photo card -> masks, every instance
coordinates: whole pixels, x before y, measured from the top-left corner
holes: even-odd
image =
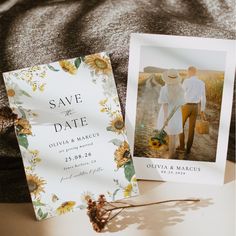
[[[235,68],[235,40],[230,40],[190,37],[147,34],[138,34],[131,34],[129,60],[128,83],[126,105],[126,122],[128,138],[133,156],[137,179],[213,184],[223,184],[226,161],[233,96]]]

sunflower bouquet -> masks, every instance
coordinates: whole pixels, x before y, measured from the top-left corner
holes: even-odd
[[[155,130],[153,131],[153,135],[149,140],[149,145],[151,149],[158,151],[162,151],[166,149],[168,145],[168,136],[165,130],[165,129],[168,124],[168,123],[175,113],[179,108],[181,106],[175,106],[172,110],[171,112],[165,121],[161,129],[159,130]]]
[[[150,137],[149,141],[149,145],[151,149],[158,151],[158,150],[160,151],[166,148],[164,147],[167,147],[168,143],[168,136],[164,129],[160,133],[158,130],[154,130],[153,132],[153,136],[151,137]]]

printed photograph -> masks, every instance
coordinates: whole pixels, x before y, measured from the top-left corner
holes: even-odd
[[[139,157],[201,161],[212,162],[216,162],[216,156],[218,132],[220,120],[221,105],[224,82],[224,76],[226,53],[222,51],[176,48],[149,46],[142,46],[140,50],[140,58],[137,102],[135,132],[134,147],[134,156]]]

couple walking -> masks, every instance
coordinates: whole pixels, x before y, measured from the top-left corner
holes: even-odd
[[[201,116],[205,117],[205,113],[204,113],[206,101],[205,88],[205,83],[197,78],[197,69],[192,66],[188,68],[188,78],[184,80],[183,84],[181,84],[181,80],[179,76],[177,71],[173,69],[168,70],[163,73],[163,80],[165,81],[165,85],[161,88],[158,103],[162,105],[158,116],[157,127],[159,130],[165,123],[166,125],[165,130],[168,135],[169,139],[169,151],[166,158],[176,158],[176,139],[179,135],[179,145],[178,149],[181,151],[185,151],[186,155],[190,153],[194,138],[194,133],[196,121],[198,113],[199,106],[200,104]],[[187,120],[189,120],[189,125],[188,138],[186,148],[185,143],[184,128]],[[176,110],[174,114],[168,122],[167,120],[168,117],[174,109]]]

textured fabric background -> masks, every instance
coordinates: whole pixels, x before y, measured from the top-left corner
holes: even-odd
[[[82,0],[78,1],[72,0],[45,1],[29,0],[3,0],[0,4],[0,73],[6,71],[54,61],[64,58],[71,58],[80,55],[89,54],[102,51],[111,51],[111,58],[119,94],[123,110],[125,105],[129,39],[130,33],[135,32],[167,34],[178,35],[221,38],[235,39],[235,0],[166,0]],[[20,202],[29,201],[24,173],[19,151],[11,124],[0,133],[0,202]],[[228,158],[234,160],[234,145],[235,113],[233,111]],[[8,104],[2,78],[0,76],[0,109]]]

